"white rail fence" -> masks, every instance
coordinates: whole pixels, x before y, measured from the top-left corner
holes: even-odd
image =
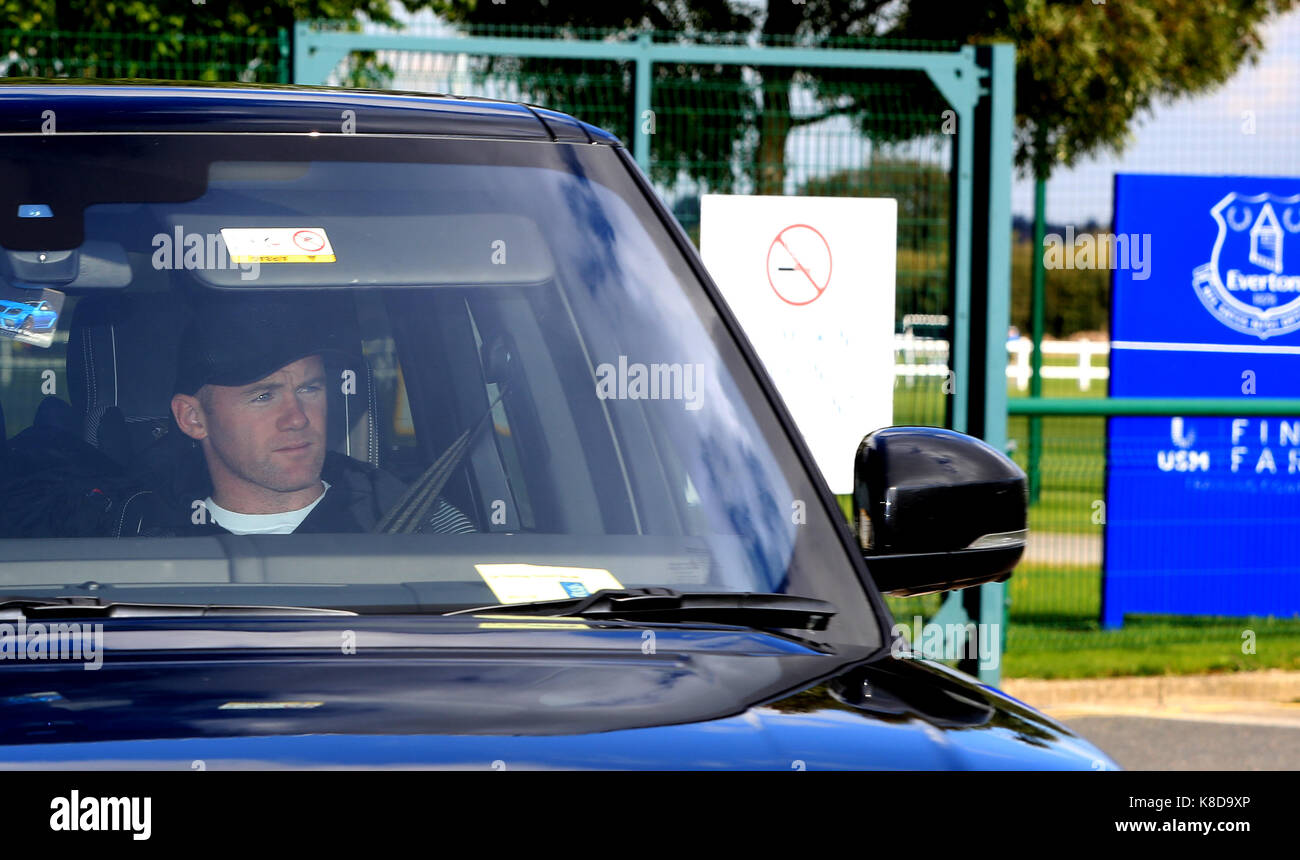
[[[910,332],[894,335],[895,375],[910,389],[918,377],[947,377],[950,343],[942,339],[916,336]],[[1080,390],[1089,391],[1092,381],[1105,381],[1109,375],[1108,366],[1092,366],[1092,356],[1101,356],[1104,361],[1108,359],[1109,347],[1105,342],[1071,341],[1043,341],[1043,356],[1073,356],[1076,360],[1069,365],[1045,364],[1041,371],[1044,379],[1076,379]],[[54,366],[46,354],[17,354],[11,339],[0,337],[0,385],[11,384],[14,369],[37,370]],[[1032,371],[1030,361],[1032,350],[1032,340],[1023,337],[1007,341],[1008,357],[1007,378],[1016,380],[1018,390],[1027,390]]]
[[[1088,391],[1094,381],[1104,382],[1109,376],[1108,362],[1109,346],[1107,342],[1045,340],[1042,344],[1044,358],[1051,356],[1069,356],[1075,360],[1068,364],[1043,364],[1042,378],[1076,380],[1080,391]],[[895,335],[894,343],[896,379],[902,379],[906,387],[913,387],[917,377],[947,377],[950,343],[942,339],[915,336],[910,332]],[[1006,376],[1016,381],[1018,391],[1027,390],[1032,372],[1030,360],[1033,348],[1030,338],[1021,337],[1007,342],[1009,357]],[[1102,356],[1103,366],[1093,366],[1093,356]]]

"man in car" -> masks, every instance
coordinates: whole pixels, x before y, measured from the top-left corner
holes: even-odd
[[[171,412],[178,428],[202,457],[182,456],[164,485],[125,506],[123,534],[187,534],[224,531],[242,535],[370,531],[403,496],[404,485],[391,474],[326,448],[327,404],[332,386],[339,385],[339,372],[327,372],[327,358],[349,360],[329,317],[305,312],[307,304],[260,300],[231,301],[201,309],[182,338]],[[476,530],[465,514],[440,497],[425,517],[420,531],[464,534]]]

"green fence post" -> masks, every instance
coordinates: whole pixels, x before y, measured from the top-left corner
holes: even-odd
[[[1042,397],[1042,344],[1045,314],[1045,263],[1044,254],[1045,232],[1045,178],[1040,172],[1035,181],[1034,237],[1031,253],[1032,288],[1031,293],[1031,365],[1030,396],[1035,398]],[[1038,501],[1041,487],[1039,468],[1041,448],[1041,419],[1036,415],[1029,417],[1028,438],[1028,467],[1029,500],[1032,505]]]
[[[651,150],[649,133],[646,129],[646,119],[652,117],[651,96],[653,65],[649,50],[652,43],[652,35],[645,31],[637,36],[637,52],[635,66],[633,153],[635,159],[643,171],[649,176],[651,164]]]
[[[291,56],[291,46],[289,32],[286,28],[280,27],[278,31],[279,57],[277,73],[277,82],[286,84],[292,82],[290,66]]]
[[[986,52],[989,71],[988,89],[987,127],[980,126],[987,142],[987,239],[984,355],[983,360],[986,365],[982,438],[999,451],[1005,450],[1007,439],[1006,339],[1010,323],[1011,287],[1011,192],[1014,156],[1015,84],[1015,49],[1013,44],[995,44],[981,50]],[[1001,682],[1001,666],[1008,620],[1008,590],[1005,583],[988,583],[980,586],[979,623],[989,630],[998,630],[999,636],[989,638],[997,652],[980,663],[978,677],[985,683],[996,685]]]
[[[341,36],[345,38],[355,34],[316,32],[311,21],[297,21],[294,26],[293,83],[318,86],[324,85],[338,64],[348,57],[349,51],[348,47],[339,47]],[[358,46],[357,50],[365,49]]]
[[[967,414],[971,380],[970,365],[973,359],[971,333],[972,232],[974,225],[973,199],[974,191],[975,113],[973,103],[957,107],[958,121],[954,172],[956,211],[953,218],[954,238],[951,252],[954,263],[952,293],[953,317],[952,324],[951,367],[955,381],[952,404],[953,430],[970,433]],[[971,60],[975,59],[973,46],[964,46],[961,52]]]

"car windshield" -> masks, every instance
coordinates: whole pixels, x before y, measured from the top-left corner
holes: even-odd
[[[103,600],[313,606],[363,611],[431,611],[581,596],[602,588],[668,587],[680,591],[777,592],[826,600],[839,612],[817,639],[871,645],[881,642],[876,616],[828,507],[681,248],[612,146],[382,136],[64,134],[0,139],[0,289],[63,295],[52,335],[13,330],[0,341],[0,389],[6,438],[0,521],[0,594],[40,597],[89,595]],[[48,206],[48,218],[15,217],[28,203]]]

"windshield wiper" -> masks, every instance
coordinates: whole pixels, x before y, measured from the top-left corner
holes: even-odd
[[[183,604],[104,602],[94,597],[50,597],[44,598],[0,596],[0,618],[69,618],[215,616],[358,615],[353,611],[308,607],[207,604]]]
[[[701,592],[678,592],[668,588],[651,587],[620,590],[604,588],[588,597],[487,606],[444,613],[448,616],[478,614],[513,614],[674,623],[699,622],[765,628],[815,630],[824,630],[838,610],[830,603],[817,599],[771,593]]]

